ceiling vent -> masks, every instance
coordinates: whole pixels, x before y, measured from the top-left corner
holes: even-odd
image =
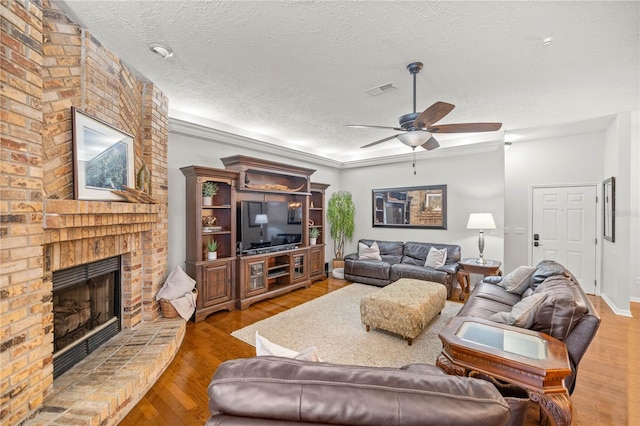
[[[385,84],[366,90],[366,92],[373,96],[376,96],[390,91],[397,90],[397,87],[395,83],[391,82]]]

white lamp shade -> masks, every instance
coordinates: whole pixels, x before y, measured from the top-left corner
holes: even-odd
[[[260,225],[269,223],[268,222],[268,218],[266,214],[257,214],[255,219],[255,223]]]
[[[496,225],[492,213],[470,213],[467,225],[467,229],[496,229]]]
[[[396,136],[402,143],[410,147],[414,148],[422,145],[430,139],[432,135],[430,132],[419,130],[415,130],[400,134]]]

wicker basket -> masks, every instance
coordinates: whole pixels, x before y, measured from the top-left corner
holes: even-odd
[[[177,318],[181,317],[169,300],[163,298],[159,300],[159,303],[162,311],[163,317],[169,319]],[[197,287],[192,290],[195,295],[197,300]]]

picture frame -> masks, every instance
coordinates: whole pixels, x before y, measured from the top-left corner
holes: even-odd
[[[81,111],[72,106],[71,110],[72,122],[72,132],[74,187],[74,199],[79,200],[106,201],[125,201],[122,197],[112,192],[114,190],[123,190],[125,186],[135,189],[133,136]]]
[[[428,185],[426,186],[378,189],[372,190],[373,202],[373,227],[413,228],[436,229],[447,229],[447,185]]]
[[[603,238],[611,242],[615,242],[615,177],[611,177],[603,181]]]

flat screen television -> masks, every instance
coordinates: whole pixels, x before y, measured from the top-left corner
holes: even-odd
[[[298,202],[263,202],[243,201],[238,203],[237,213],[238,239],[237,253],[242,254],[249,254],[267,251],[276,251],[280,248],[284,249],[301,242],[302,234],[302,204]]]

